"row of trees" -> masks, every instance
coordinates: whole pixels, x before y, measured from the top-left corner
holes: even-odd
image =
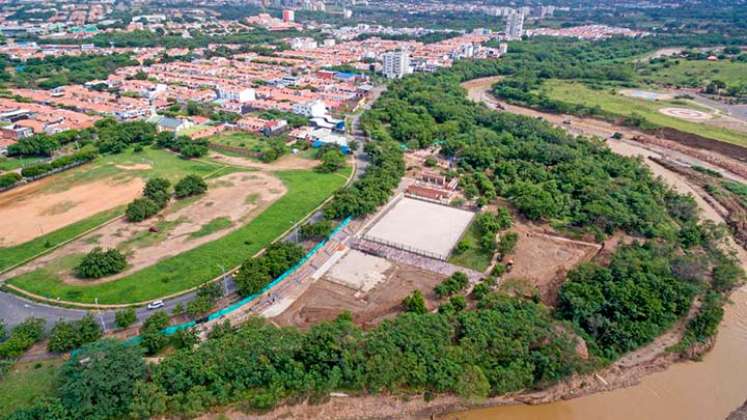
[[[221,326],[209,340],[197,348],[185,347],[162,359],[159,364],[145,366],[141,348],[106,340],[87,345],[73,355],[60,369],[54,397],[29,409],[17,411],[10,418],[59,418],[145,418],[165,414],[194,416],[217,404],[224,405],[242,398],[255,409],[269,409],[286,397],[322,396],[335,389],[359,392],[401,391],[434,393],[453,392],[468,398],[477,398],[535,387],[554,382],[580,368],[584,362],[575,354],[575,337],[555,327],[549,312],[539,304],[491,295],[479,302],[479,310],[447,313],[407,313],[367,331],[360,330],[345,313],[333,322],[322,323],[305,332],[290,328],[278,328],[258,319],[252,320],[236,331]],[[165,342],[157,330],[164,326],[163,320],[155,320],[144,328],[143,343],[151,353]]]

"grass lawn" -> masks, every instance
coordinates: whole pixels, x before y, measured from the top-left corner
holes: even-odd
[[[18,409],[30,407],[40,399],[45,397],[52,396],[54,389],[53,385],[58,366],[63,362],[60,358],[41,362],[21,362],[14,365],[0,382],[0,413],[6,414]]]
[[[124,304],[151,300],[197,286],[219,275],[222,271],[220,266],[231,267],[236,266],[266,246],[312,210],[344,184],[345,178],[339,174],[321,174],[310,171],[283,171],[275,174],[286,184],[288,192],[266,210],[249,223],[221,238],[160,262],[116,281],[90,286],[76,286],[62,283],[57,276],[45,270],[37,270],[9,280],[10,284],[49,298],[88,303],[94,303],[96,299],[102,304]],[[352,169],[348,168],[343,172],[348,175]]]
[[[187,174],[196,174],[202,176],[221,176],[237,170],[236,168],[222,168],[221,164],[180,159],[176,154],[162,150],[147,148],[141,152],[135,153],[130,150],[120,154],[101,156],[89,164],[53,176],[52,180],[39,193],[63,191],[75,186],[108,178],[124,182],[136,176],[146,179],[152,177],[166,177],[174,183]],[[51,248],[124,213],[125,206],[121,206],[100,213],[24,243],[9,247],[0,247],[0,271],[10,267]],[[142,169],[125,169],[121,168],[135,165],[151,165],[149,169],[141,166]]]
[[[477,271],[484,272],[488,267],[492,259],[492,253],[487,253],[481,250],[479,244],[480,235],[477,227],[474,222],[473,222],[465,232],[460,240],[469,245],[469,248],[465,251],[457,255],[456,253],[450,257],[448,261],[453,264],[469,268]]]
[[[747,63],[724,60],[713,62],[703,60],[691,61],[679,58],[679,64],[675,64],[673,59],[668,59],[669,67],[665,67],[661,64],[649,65],[639,71],[637,78],[640,82],[646,83],[663,84],[687,87],[702,87],[714,80],[721,80],[729,86],[741,83],[747,83]]]
[[[594,90],[580,83],[552,80],[546,82],[542,87],[543,91],[551,98],[565,102],[590,106],[597,106],[610,113],[621,116],[629,116],[634,112],[642,116],[648,121],[656,126],[669,127],[685,132],[696,134],[703,137],[747,147],[747,136],[738,132],[705,124],[691,122],[665,115],[659,112],[659,109],[669,107],[689,107],[682,105],[682,101],[651,101],[624,96],[620,94],[612,94],[610,90]],[[688,106],[693,109],[701,109],[696,106]]]
[[[218,134],[212,137],[208,138],[210,142],[228,146],[244,148],[251,151],[257,152],[261,152],[265,147],[263,143],[266,138],[261,135],[242,131],[243,132],[230,132]]]
[[[9,171],[27,166],[32,164],[37,163],[43,160],[42,158],[33,157],[21,158],[11,158],[0,156],[0,172],[5,171]]]

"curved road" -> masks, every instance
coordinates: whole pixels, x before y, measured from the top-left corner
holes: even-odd
[[[55,306],[32,301],[12,293],[0,291],[0,318],[8,327],[12,327],[31,317],[41,318],[47,321],[46,328],[51,328],[54,323],[62,319],[68,321],[81,319],[88,311],[81,309],[74,309]],[[362,146],[366,139],[360,128],[360,114],[371,106],[385,89],[381,86],[373,89],[371,99],[362,107],[362,111],[352,116],[351,128],[353,138],[357,140],[361,146],[352,153],[356,161],[354,179],[358,179],[365,172],[368,162]],[[106,331],[115,329],[115,311],[110,309],[105,311],[91,311],[100,322]],[[162,310],[171,313],[176,306],[180,304],[184,306],[195,297],[195,291],[165,301]],[[228,275],[222,282],[225,296],[237,291],[232,277]],[[153,312],[145,307],[138,307],[136,311],[138,322],[144,321]],[[293,231],[285,237],[289,240],[295,240],[297,231]],[[319,220],[323,214],[319,211],[312,216],[310,220]]]

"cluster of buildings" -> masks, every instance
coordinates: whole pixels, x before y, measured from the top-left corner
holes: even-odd
[[[567,28],[539,28],[526,31],[527,36],[542,36],[565,37],[570,37],[588,40],[596,40],[609,38],[614,36],[637,37],[647,36],[648,32],[639,31],[621,27],[612,27],[605,25],[586,25]]]

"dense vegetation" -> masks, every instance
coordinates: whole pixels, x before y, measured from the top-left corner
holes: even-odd
[[[166,207],[170,198],[170,182],[164,178],[152,178],[147,181],[143,191],[143,196],[132,201],[128,206],[125,213],[128,221],[133,222],[140,222],[153,216]]]
[[[75,270],[78,277],[86,279],[96,279],[118,273],[124,270],[127,264],[126,258],[121,252],[116,249],[109,249],[105,250],[97,246],[87,254],[78,265]]]
[[[88,314],[81,319],[74,321],[67,321],[61,320],[57,322],[51,330],[47,347],[50,352],[62,353],[67,352],[80,347],[85,344],[93,342],[101,338],[103,334],[102,329],[98,321],[94,318],[92,314]]]
[[[287,242],[278,242],[267,247],[265,251],[262,255],[248,259],[243,263],[235,279],[239,292],[243,297],[257,293],[265,286],[290,268],[303,257],[304,253],[303,249],[298,245]]]
[[[105,79],[118,68],[127,66],[138,65],[137,61],[132,59],[126,54],[112,54],[110,55],[86,55],[74,56],[68,55],[39,58],[31,58],[17,66],[12,79],[12,83],[20,87],[36,87],[44,89],[49,89],[72,84],[83,84],[90,81]]]

